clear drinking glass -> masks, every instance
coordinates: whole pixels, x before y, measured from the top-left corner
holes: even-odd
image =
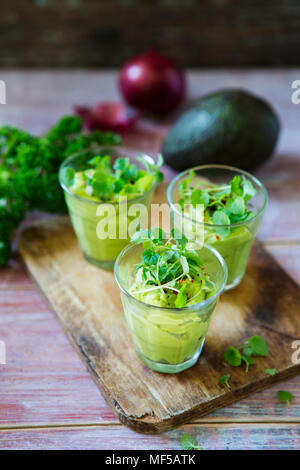
[[[245,272],[248,258],[252,244],[257,233],[268,201],[267,191],[261,182],[254,176],[242,170],[236,168],[223,165],[203,165],[186,170],[175,177],[171,182],[168,188],[167,193],[168,202],[170,207],[171,218],[173,223],[181,217],[188,218],[181,213],[178,202],[181,197],[179,190],[180,183],[189,175],[190,171],[194,171],[195,175],[189,185],[201,184],[201,180],[206,182],[208,181],[218,185],[229,184],[235,175],[245,176],[252,184],[256,190],[256,194],[248,203],[249,210],[253,211],[255,215],[249,220],[229,225],[230,229],[230,235],[221,239],[217,235],[215,229],[223,226],[192,221],[202,231],[204,227],[204,241],[211,246],[218,250],[226,262],[228,270],[228,279],[225,291],[231,289],[237,286],[241,281]]]
[[[227,276],[227,270],[225,262],[218,252],[211,247],[204,245],[199,252],[210,278],[216,285],[216,290],[213,295],[205,300],[193,305],[181,308],[169,308],[149,305],[131,295],[130,289],[134,282],[133,270],[135,265],[140,262],[142,253],[144,249],[142,244],[130,244],[120,253],[115,263],[114,272],[116,281],[120,289],[126,322],[130,331],[138,357],[152,370],[167,373],[176,373],[184,370],[194,365],[200,356],[211,317],[217,303],[218,299],[226,284]]]
[[[103,269],[112,269],[116,258],[122,249],[129,243],[130,239],[126,230],[125,231],[126,238],[120,238],[118,234],[125,217],[127,229],[132,220],[136,219],[136,215],[129,215],[128,211],[133,204],[140,204],[146,206],[148,211],[157,182],[155,181],[151,188],[147,192],[140,196],[125,202],[103,203],[85,198],[73,193],[68,187],[65,178],[66,172],[63,170],[68,167],[73,168],[76,172],[88,169],[88,160],[97,155],[110,155],[113,163],[115,159],[122,157],[129,157],[131,163],[136,164],[139,169],[145,169],[141,163],[137,160],[137,157],[142,157],[151,165],[155,163],[152,157],[139,151],[124,147],[118,146],[99,146],[91,150],[80,152],[68,158],[62,163],[59,173],[59,181],[63,189],[70,217],[82,251],[85,258],[91,263]],[[116,237],[112,238],[100,239],[97,233],[97,225],[107,216],[107,212],[103,215],[99,215],[99,208],[102,204],[103,208],[111,205],[115,211]]]

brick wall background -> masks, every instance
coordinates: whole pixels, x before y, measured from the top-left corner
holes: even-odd
[[[0,67],[24,66],[33,67],[69,67],[100,66],[113,67],[121,65],[126,59],[155,45],[163,52],[177,60],[182,66],[195,67],[218,66],[266,66],[299,65],[300,61],[299,47],[300,43],[300,0],[15,0],[0,0]]]

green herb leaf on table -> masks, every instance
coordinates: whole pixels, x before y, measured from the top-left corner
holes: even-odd
[[[248,356],[260,356],[267,357],[269,353],[267,344],[266,343],[263,338],[257,335],[253,336],[254,337],[249,338],[245,346],[244,354]],[[245,354],[245,351],[249,352],[247,353],[249,354]]]
[[[231,388],[229,382],[228,382],[231,377],[231,375],[229,374],[225,375],[224,375],[219,378],[219,384],[222,385],[226,385],[229,389]]]
[[[269,375],[272,376],[276,375],[277,371],[276,368],[272,368],[268,369],[265,369],[264,372]]]
[[[294,398],[293,394],[289,393],[291,392],[283,391],[278,391],[277,393],[277,397],[279,400],[279,401],[287,403],[289,406],[290,404],[290,403]]]
[[[255,361],[250,357],[252,356],[247,356],[243,355],[242,357],[242,361],[245,362],[246,366],[246,369],[245,370],[247,374],[249,370],[249,368],[250,365],[254,365],[255,363]]]
[[[224,357],[227,363],[232,366],[237,367],[241,365],[242,361],[242,356],[239,350],[233,346],[230,346],[226,351],[224,355]]]
[[[245,344],[243,348],[243,355],[246,357],[251,357],[252,354],[253,356],[253,351],[251,347],[249,345]]]
[[[267,357],[269,352],[268,347],[266,343],[262,337],[256,335],[249,338],[246,343],[242,347],[238,348],[231,346],[227,349],[224,355],[226,362],[232,366],[236,367],[240,366],[243,361],[246,366],[245,370],[247,374],[250,366],[255,364],[253,357],[260,356]],[[275,370],[275,374],[277,369],[268,369],[265,372],[272,376],[271,370]],[[240,349],[243,349],[241,354]]]
[[[197,443],[195,439],[192,435],[188,434],[183,434],[180,438],[180,443],[183,450],[202,450],[202,449]]]

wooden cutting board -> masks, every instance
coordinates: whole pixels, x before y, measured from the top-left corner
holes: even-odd
[[[226,405],[251,393],[262,389],[276,382],[300,373],[300,365],[292,364],[292,342],[300,338],[300,289],[295,283],[259,243],[254,244],[243,283],[233,291],[223,294],[212,319],[202,356],[194,367],[176,375],[161,374],[148,369],[136,356],[132,341],[124,320],[119,291],[110,272],[103,271],[89,264],[84,260],[67,216],[60,216],[37,222],[21,234],[19,249],[29,270],[50,303],[71,342],[85,362],[97,385],[121,422],[139,432],[150,433],[160,432],[174,427]],[[225,363],[223,356],[229,345],[239,346],[249,337],[256,334],[261,335],[267,342],[270,352],[268,358],[257,358],[247,375],[243,366],[238,368],[231,367]],[[231,390],[219,384],[219,376],[231,373]],[[276,376],[265,375],[265,368],[277,368]],[[164,200],[165,186],[156,197],[156,202]]]

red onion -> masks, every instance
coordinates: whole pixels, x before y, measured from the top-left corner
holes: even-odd
[[[149,52],[134,58],[126,63],[121,70],[119,85],[122,93],[126,101],[132,106],[138,109],[156,114],[163,115],[167,114],[175,110],[182,101],[185,93],[185,81],[183,73],[172,61],[160,55],[155,50],[150,50]]]
[[[116,132],[123,132],[130,129],[135,123],[140,116],[140,114],[121,103],[107,102],[102,102],[91,108],[84,106],[75,106],[75,112],[83,118],[84,124],[87,129],[92,130],[99,129],[104,130],[110,130]]]

